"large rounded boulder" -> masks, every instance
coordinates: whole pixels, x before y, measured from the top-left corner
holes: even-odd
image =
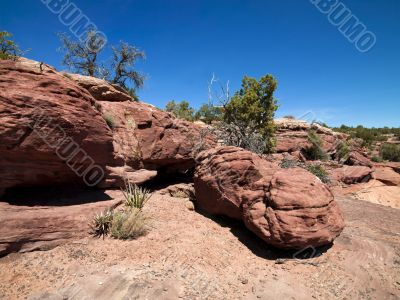
[[[341,232],[345,226],[342,214],[329,188],[315,176],[307,171],[299,168],[287,169],[282,169],[277,165],[267,161],[255,154],[240,148],[232,147],[219,147],[211,150],[204,151],[198,155],[194,183],[197,201],[200,208],[211,214],[224,215],[245,221],[245,226],[268,243],[279,248],[288,249],[299,249],[310,246],[315,247],[331,243]]]

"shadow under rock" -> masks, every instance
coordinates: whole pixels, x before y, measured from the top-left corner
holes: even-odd
[[[331,248],[333,244],[322,246],[317,248],[311,247],[307,247],[301,250],[285,250],[277,248],[268,244],[245,227],[242,221],[237,220],[224,216],[214,216],[198,209],[196,211],[206,217],[211,219],[220,225],[220,226],[229,228],[233,235],[235,235],[241,243],[247,247],[254,255],[268,260],[289,259],[296,259],[305,260],[318,257],[327,252]]]
[[[155,178],[143,184],[142,186],[154,191],[160,190],[172,185],[184,183],[193,183],[193,173],[190,169],[187,173],[171,173],[167,174],[160,172],[159,173]]]
[[[79,187],[52,186],[50,187],[41,187],[19,188],[9,189],[6,193],[0,200],[1,202],[5,202],[11,205],[20,206],[70,206],[112,200],[110,196],[106,194],[103,190],[91,188]]]

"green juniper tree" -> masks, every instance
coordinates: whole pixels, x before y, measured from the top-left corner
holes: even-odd
[[[224,104],[224,112],[223,119],[226,124],[233,124],[239,128],[243,128],[243,131],[247,131],[243,127],[249,127],[251,131],[256,132],[261,135],[264,141],[264,153],[271,153],[276,143],[274,135],[275,131],[274,118],[274,114],[278,107],[277,100],[274,96],[274,93],[277,87],[277,82],[272,75],[265,75],[258,81],[253,78],[245,76],[242,81],[242,88],[232,97],[228,103]]]

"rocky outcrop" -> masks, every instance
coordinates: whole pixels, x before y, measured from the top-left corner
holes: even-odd
[[[74,82],[66,78],[49,66],[28,60],[22,59],[17,61],[0,60],[0,190],[12,187],[61,184],[84,184],[80,177],[86,177],[85,172],[89,172],[92,166],[97,166],[96,170],[104,168],[113,158],[113,140],[111,131],[99,112],[94,107],[95,101],[89,93]]]
[[[375,167],[372,174],[373,178],[382,182],[389,186],[400,186],[400,174],[396,172],[391,168],[387,167]]]
[[[6,202],[0,202],[0,218],[1,222],[0,233],[0,256],[13,252],[24,252],[36,250],[47,250],[71,240],[85,237],[89,235],[90,229],[89,223],[94,215],[108,209],[115,207],[121,200],[111,199],[116,196],[113,194],[102,194],[95,191],[80,191],[79,194],[72,194],[67,197],[63,196],[58,192],[51,197],[53,200],[48,203],[42,203],[47,197],[43,194],[38,203],[31,203],[33,195],[29,195],[27,200],[17,205],[10,204]]]
[[[86,76],[59,73],[53,68],[44,64],[21,58],[17,61],[1,60],[0,66],[0,196],[7,188],[42,185],[65,184],[87,184],[88,180],[82,180],[85,176],[93,178],[93,185],[102,184],[108,186],[121,183],[124,175],[139,183],[153,178],[157,172],[172,172],[185,171],[195,166],[194,157],[197,151],[214,145],[214,139],[202,133],[203,126],[180,120],[168,113],[147,104],[129,101],[130,97],[125,91],[102,80]]]
[[[364,166],[371,167],[373,166],[373,162],[368,158],[359,152],[357,151],[353,151],[351,152],[350,152],[348,160],[347,159],[346,164],[358,166]]]
[[[122,88],[117,85],[111,84],[104,80],[93,77],[81,75],[79,74],[63,73],[64,76],[73,80],[78,83],[78,85],[89,91],[88,92],[97,100],[100,101],[118,101],[116,102],[125,101],[133,101],[132,97]]]
[[[386,167],[390,168],[397,173],[399,173],[400,175],[400,162],[388,162],[384,163],[378,163],[374,165],[377,167]]]
[[[371,178],[372,171],[370,168],[363,166],[344,166],[340,168],[337,168],[329,172],[331,179],[342,182],[346,184],[351,184],[363,182],[368,182]]]
[[[120,163],[124,162],[133,165],[139,163],[144,169],[159,170],[170,172],[185,171],[195,166],[194,165],[195,148],[202,147],[208,148],[215,144],[214,140],[209,136],[203,136],[202,133],[204,127],[190,122],[178,119],[167,113],[147,104],[135,102],[107,102],[101,101],[102,112],[113,118],[115,124],[113,131],[116,156]]]
[[[332,188],[336,196],[341,197],[351,198],[368,202],[375,203],[381,205],[395,208],[400,209],[400,186],[391,186],[384,183],[378,180],[370,180],[369,182],[361,183],[356,184],[347,186],[336,186]]]
[[[315,176],[301,168],[287,169],[282,169],[251,152],[235,147],[220,147],[202,152],[197,158],[197,164],[194,181],[197,203],[200,208],[212,214],[223,215],[242,220],[248,228],[268,243],[279,248],[301,248],[309,246],[319,246],[332,242],[340,233],[343,229],[344,225],[343,217],[329,189]]]
[[[311,124],[305,121],[287,118],[275,119],[276,130],[276,137],[277,141],[276,150],[278,153],[287,152],[291,153],[294,152],[301,152],[312,146],[308,139],[308,134],[310,130],[315,131],[322,141],[322,146],[325,152],[332,154],[336,153],[336,148],[339,142],[346,140],[346,135],[335,132],[332,130],[316,123]]]

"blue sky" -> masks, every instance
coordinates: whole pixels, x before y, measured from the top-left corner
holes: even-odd
[[[207,83],[214,72],[221,81],[230,81],[231,91],[239,88],[242,77],[246,75],[258,78],[270,72],[278,79],[279,85],[276,94],[280,106],[276,116],[289,114],[300,116],[308,112],[332,126],[343,124],[373,126],[400,126],[400,0],[346,0],[342,1],[352,12],[378,38],[375,47],[367,53],[360,53],[328,20],[309,0],[104,0],[88,1],[74,0],[75,4],[106,34],[110,45],[123,40],[144,50],[148,59],[137,65],[138,70],[147,75],[146,86],[138,93],[143,101],[162,107],[170,100],[188,100],[195,108],[207,102]],[[62,54],[56,50],[60,45],[56,32],[70,32],[40,0],[1,1],[0,30],[12,31],[15,40],[22,49],[31,49],[26,56],[52,65],[61,70],[66,69],[61,64]],[[109,52],[105,52],[104,58],[108,57]]]

